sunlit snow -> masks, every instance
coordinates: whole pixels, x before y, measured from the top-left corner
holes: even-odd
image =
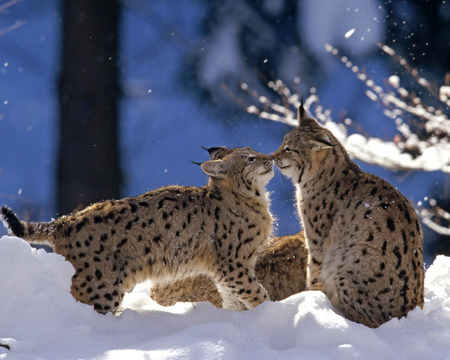
[[[348,38],[354,34],[355,30],[355,28],[353,28],[351,29],[345,33],[344,37],[347,38]]]
[[[392,320],[375,330],[346,320],[331,305],[326,296],[319,292],[303,292],[280,302],[267,302],[250,311],[238,312],[219,309],[208,303],[182,303],[166,308],[157,305],[148,296],[149,283],[143,283],[123,300],[124,312],[119,316],[97,314],[90,306],[76,302],[69,292],[70,280],[75,270],[61,256],[32,248],[21,239],[5,236],[0,239],[0,344],[9,346],[10,350],[0,346],[0,359],[189,359],[394,359],[398,360],[449,359],[450,352],[450,257],[438,256],[426,273],[424,310],[418,308],[410,312],[406,318]]]

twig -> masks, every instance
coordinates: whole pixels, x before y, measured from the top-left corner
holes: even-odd
[[[7,350],[11,350],[9,345],[8,344],[4,344],[0,343],[0,347],[3,347],[7,349]]]
[[[7,11],[6,10],[12,6],[22,1],[23,0],[11,0],[1,5],[0,6],[0,13],[7,13]]]
[[[2,36],[9,32],[14,30],[20,27],[26,23],[26,20],[21,20],[17,21],[12,25],[6,28],[0,30],[0,36]]]

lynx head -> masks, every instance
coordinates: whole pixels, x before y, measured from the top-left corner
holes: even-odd
[[[299,121],[299,127],[291,131],[285,136],[281,145],[272,156],[276,165],[277,165],[285,176],[290,177],[295,184],[310,180],[316,175],[317,170],[325,166],[330,166],[337,161],[336,155],[343,152],[348,158],[344,149],[330,131],[320,126],[310,114],[304,109],[302,104],[299,109],[298,115]]]
[[[211,160],[201,163],[201,168],[206,174],[210,176],[210,182],[221,188],[232,190],[246,197],[252,197],[259,196],[265,193],[265,187],[268,182],[273,176],[272,160],[270,156],[255,151],[249,147],[228,149],[223,147],[218,148],[213,148],[209,149]]]

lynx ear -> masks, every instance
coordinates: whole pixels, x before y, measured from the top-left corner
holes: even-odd
[[[206,161],[201,164],[201,169],[208,175],[217,178],[223,178],[224,176],[223,177],[225,170],[225,164],[226,163],[221,160],[209,160],[211,161]]]
[[[330,139],[328,135],[323,133],[318,133],[311,141],[312,145],[313,144],[317,151],[334,147],[337,144],[333,144]]]
[[[303,98],[302,96],[300,107],[299,105],[298,114],[298,124],[300,128],[302,125],[306,125],[307,120],[311,120],[315,122],[315,120],[310,113],[306,111],[303,105]]]
[[[202,146],[201,146],[204,150],[208,151],[211,160],[215,160],[216,156],[222,151],[224,151],[228,150],[227,148],[222,146],[216,147],[206,148]]]

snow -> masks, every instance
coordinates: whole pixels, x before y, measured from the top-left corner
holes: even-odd
[[[449,100],[450,96],[450,86],[441,86],[439,89],[439,97],[441,101],[445,102]]]
[[[360,160],[387,167],[387,168],[406,169],[412,169],[430,171],[439,171],[449,172],[450,168],[449,164],[450,158],[450,149],[447,143],[438,144],[433,146],[429,146],[425,143],[420,143],[422,154],[414,159],[409,153],[403,153],[394,142],[385,141],[375,138],[366,138],[359,134],[353,134],[345,138],[341,137],[340,141],[345,144],[347,151],[353,156],[357,155]]]
[[[399,76],[395,75],[391,75],[388,79],[388,83],[395,88],[399,88],[400,84],[400,80]]]
[[[294,359],[298,358],[317,359],[449,359],[450,353],[450,257],[438,256],[426,272],[424,310],[417,308],[409,313],[407,318],[394,319],[375,330],[346,320],[332,307],[328,299],[320,292],[302,292],[280,302],[267,302],[250,311],[236,312],[216,308],[209,303],[181,304],[166,308],[159,306],[148,297],[149,282],[141,284],[124,299],[122,315],[99,315],[89,306],[76,302],[69,292],[71,276],[74,272],[72,266],[59,255],[34,249],[21,239],[4,235],[0,240],[0,338],[0,344],[9,345],[10,350],[0,346],[0,359],[240,359]]]
[[[345,38],[350,38],[348,37],[352,36],[356,29],[355,28],[351,28],[353,29],[348,30],[344,35]]]

